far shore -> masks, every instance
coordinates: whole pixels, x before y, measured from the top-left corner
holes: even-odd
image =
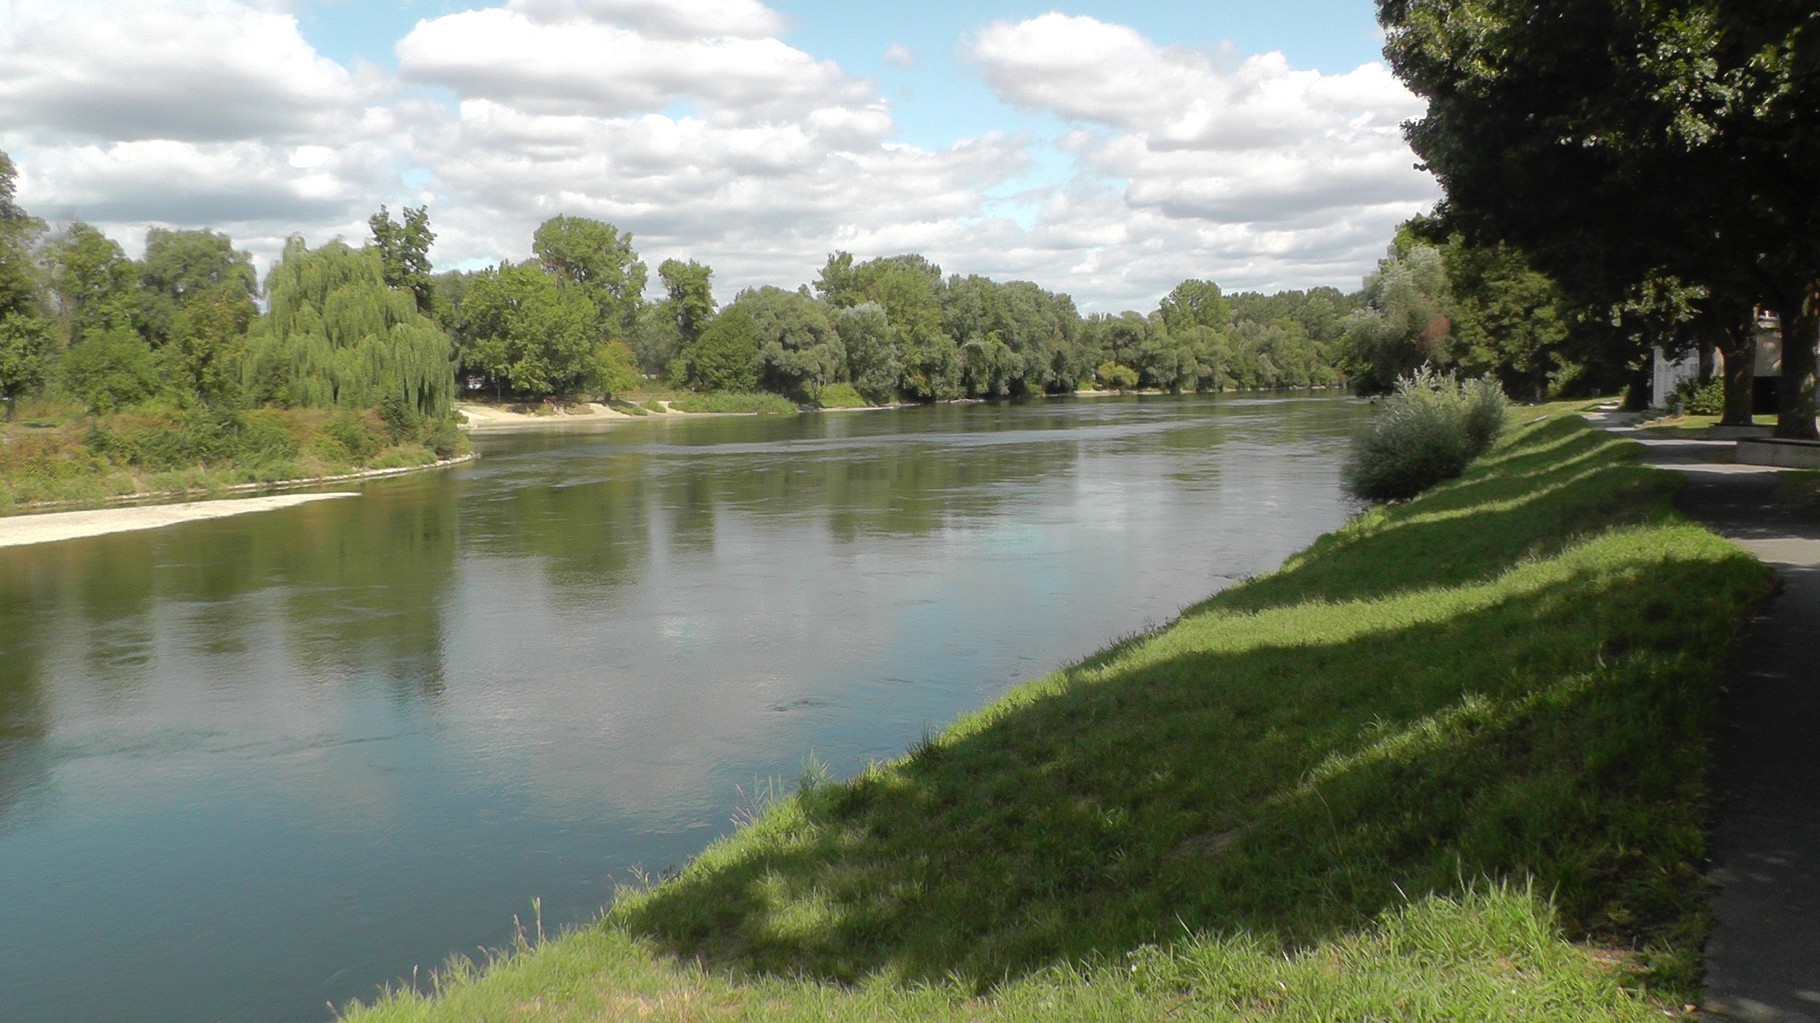
[[[53,542],[136,530],[151,529],[183,523],[296,506],[317,501],[360,496],[353,492],[270,495],[266,496],[21,515],[0,518],[0,548]]]
[[[251,497],[223,497],[191,501],[173,501],[180,493],[128,495],[114,499],[120,506],[58,511],[29,509],[0,517],[0,548],[61,541],[291,507],[320,500],[359,496],[358,492],[268,494]],[[331,476],[235,485],[224,489],[228,493],[278,490],[379,479],[463,463],[476,457],[471,454],[418,466],[366,470]]]
[[[464,418],[461,427],[471,433],[479,433],[538,428],[542,429],[599,426],[647,418],[621,412],[601,403],[591,402],[551,408],[549,412],[542,414],[515,412],[499,406],[470,402],[456,402],[455,411]],[[685,415],[677,410],[671,409],[661,413],[652,411],[651,415]]]
[[[652,408],[646,416],[627,413],[600,402],[581,402],[565,405],[546,405],[541,412],[514,411],[499,405],[470,401],[455,403],[455,411],[462,417],[461,428],[471,434],[524,430],[585,429],[643,420],[692,417],[699,418],[750,415],[755,413],[709,412],[686,412],[663,401],[661,409]],[[1161,395],[1169,392],[1152,389],[1142,389],[1106,391],[1083,389],[1052,397],[1104,397]],[[828,413],[878,411],[920,407],[920,403],[895,402],[861,407],[804,408],[799,411]],[[989,398],[964,398],[951,400],[945,404],[969,404],[990,402]]]

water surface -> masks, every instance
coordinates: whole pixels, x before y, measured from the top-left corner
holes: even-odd
[[[454,953],[505,944],[538,897],[548,929],[589,918],[636,869],[661,874],[723,834],[757,779],[795,777],[811,755],[840,775],[889,756],[1020,680],[1045,673],[1282,559],[1346,517],[1336,462],[1365,409],[1343,399],[1153,398],[971,406],[793,417],[639,421],[592,432],[482,438],[482,459],[459,468],[366,485],[360,498],[137,533],[0,551],[0,1017],[10,1020],[313,1020]]]

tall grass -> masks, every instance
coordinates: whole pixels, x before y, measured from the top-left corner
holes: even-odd
[[[1459,479],[1408,502],[1371,510],[1269,575],[1211,598],[1172,623],[1014,691],[895,760],[848,780],[807,785],[656,887],[625,890],[597,926],[479,967],[457,962],[428,993],[402,991],[351,1019],[1233,1019],[1654,1019],[1692,999],[1702,928],[1703,783],[1714,690],[1740,621],[1769,584],[1755,560],[1672,513],[1673,477],[1632,465],[1630,444],[1561,418],[1521,429]]]

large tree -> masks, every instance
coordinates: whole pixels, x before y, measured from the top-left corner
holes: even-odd
[[[743,310],[751,317],[758,341],[757,359],[762,387],[804,402],[816,402],[822,389],[845,378],[847,355],[827,306],[802,293],[767,286],[740,292],[731,307]]]
[[[632,235],[602,221],[563,215],[546,220],[533,235],[533,251],[543,268],[563,286],[578,288],[597,308],[598,341],[625,339],[636,325],[647,281],[647,269],[632,247]]]
[[[419,310],[412,292],[387,286],[380,254],[372,248],[354,249],[337,240],[312,251],[300,237],[292,237],[266,282],[271,309],[254,324],[242,368],[242,380],[255,400],[294,406],[368,408],[393,402],[430,417],[446,414],[455,389],[449,335]],[[206,385],[225,313],[217,307],[204,316],[185,317],[195,329],[196,371],[198,385]]]
[[[257,276],[248,252],[235,250],[228,235],[208,230],[176,230],[154,227],[147,232],[145,257],[140,265],[141,288],[139,322],[148,340],[155,347],[167,342],[181,308],[208,292],[219,290],[227,300],[249,309],[259,292]]]
[[[596,308],[578,289],[564,288],[534,262],[502,266],[475,276],[461,307],[470,348],[464,355],[467,361],[514,391],[532,394],[571,393],[583,387],[594,368]]]
[[[130,326],[137,308],[140,269],[127,257],[120,245],[87,223],[77,221],[59,230],[45,242],[41,256],[64,328],[66,343],[73,343],[90,330]]]
[[[368,220],[373,246],[380,258],[386,286],[408,291],[412,294],[420,312],[428,314],[432,311],[435,292],[429,250],[436,237],[429,225],[427,206],[402,208],[402,222],[393,220],[385,205]]]
[[[30,246],[43,229],[43,224],[14,203],[16,168],[4,152],[0,152],[0,396],[7,400],[7,417],[12,415],[13,399],[40,386],[44,382],[53,350],[51,325],[44,319],[41,287]]]
[[[1538,5],[1531,0],[1378,0],[1388,56],[1402,79],[1430,102],[1427,114],[1407,127],[1410,141],[1447,191],[1443,216],[1475,242],[1511,241],[1587,306],[1617,307],[1653,281],[1705,289],[1726,309],[1742,309],[1741,288],[1769,299],[1783,315],[1786,338],[1779,436],[1814,437],[1814,345],[1820,334],[1820,75],[1816,71],[1820,12],[1797,0],[1579,0]]]

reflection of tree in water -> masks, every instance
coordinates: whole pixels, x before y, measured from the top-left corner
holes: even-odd
[[[0,830],[4,830],[27,794],[45,784],[47,772],[40,749],[51,727],[42,681],[45,630],[42,611],[59,586],[59,579],[45,562],[29,559],[22,548],[0,551]]]
[[[460,534],[459,519],[452,496],[399,494],[378,491],[356,500],[313,506],[337,513],[314,517],[272,542],[259,545],[265,558],[253,574],[285,579],[284,616],[293,658],[315,677],[361,678],[378,675],[399,698],[438,697],[446,684],[444,657],[444,602],[454,587]]]
[[[566,457],[547,464],[544,471],[502,481],[506,489],[487,500],[465,502],[461,508],[461,524],[470,548],[480,553],[539,558],[553,585],[561,592],[594,602],[611,599],[616,588],[645,582],[649,560],[648,455],[634,448],[610,447],[591,449],[593,458]],[[712,508],[707,510],[707,544],[712,545]]]

